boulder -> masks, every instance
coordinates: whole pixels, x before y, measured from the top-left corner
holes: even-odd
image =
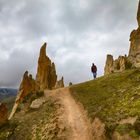
[[[30,106],[31,109],[37,109],[41,107],[46,101],[45,97],[41,97],[41,98],[36,99],[33,101],[32,102]]]
[[[2,103],[0,103],[0,127],[6,123],[7,123],[8,117],[8,110],[6,106],[6,104]]]

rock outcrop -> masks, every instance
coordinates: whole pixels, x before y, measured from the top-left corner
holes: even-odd
[[[38,66],[36,78],[36,83],[39,88],[39,90],[49,89],[53,89],[51,88],[55,87],[56,81],[57,81],[57,77],[55,68],[55,64],[51,62],[51,61],[47,55],[46,54],[46,43],[43,43],[45,44],[41,47],[40,54],[38,61]]]
[[[133,67],[139,68],[140,66],[140,1],[139,3],[137,15],[138,29],[132,31],[130,35],[130,40],[131,44],[130,42],[130,48],[128,57],[131,62],[133,65]]]
[[[140,0],[139,2],[137,15],[138,27],[140,27]]]
[[[28,71],[26,71],[23,76],[22,82],[21,82],[19,90],[18,95],[20,95],[19,100],[22,101],[22,99],[26,96],[31,93],[34,93],[36,89],[34,88],[36,88],[36,84],[34,79],[33,79],[31,74],[28,74]]]
[[[105,75],[116,72],[120,72],[124,70],[129,69],[133,66],[132,65],[130,61],[126,55],[124,56],[119,56],[118,59],[114,60],[112,55],[107,55],[106,65],[105,66],[104,73]]]
[[[58,81],[57,80],[56,84],[55,88],[57,89],[58,88],[63,88],[64,86],[64,78],[63,77]]]
[[[104,72],[105,76],[107,74],[109,74],[113,72],[113,66],[114,60],[112,55],[107,55],[106,66],[105,64]]]
[[[21,103],[24,98],[25,97],[29,94],[34,93],[36,90],[36,84],[34,79],[33,79],[31,74],[28,75],[28,71],[26,71],[23,76],[22,82],[21,82],[19,90],[16,98],[15,103],[13,107],[12,111],[9,117],[9,120],[12,118],[15,113],[17,109],[19,104]]]
[[[46,55],[46,43],[44,43],[40,50],[40,53],[38,61],[38,66],[37,71],[36,80],[33,79],[31,74],[29,75],[28,76],[28,71],[25,72],[23,76],[23,79],[20,85],[20,86],[15,102],[14,106],[10,115],[9,119],[11,119],[15,113],[18,107],[19,103],[21,103],[25,97],[29,94],[33,93],[37,93],[39,91],[44,91],[46,89],[53,89],[55,87],[57,79],[56,71],[55,66],[55,64],[51,62],[50,58]],[[61,84],[62,86],[62,83]]]
[[[115,72],[124,71],[122,70],[133,68],[140,68],[140,0],[139,2],[137,16],[138,27],[137,29],[132,31],[130,35],[130,47],[128,57],[126,56],[119,56],[119,58],[115,60],[113,60],[113,56],[111,55],[107,55],[106,65],[105,66],[104,73],[105,75],[108,74]]]
[[[6,104],[2,103],[0,103],[0,127],[6,123],[8,119],[8,110],[6,106]]]

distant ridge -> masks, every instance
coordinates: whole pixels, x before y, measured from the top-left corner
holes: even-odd
[[[18,90],[17,89],[9,88],[0,88],[0,101],[4,100],[4,99],[16,96]]]

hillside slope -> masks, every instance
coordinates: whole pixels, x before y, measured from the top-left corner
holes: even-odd
[[[87,111],[88,115],[91,120],[91,122],[95,122],[95,118],[99,118],[105,125],[105,134],[108,138],[112,139],[112,136],[117,133],[117,137],[119,135],[124,135],[128,137],[130,136],[134,138],[138,138],[140,134],[140,102],[140,70],[136,69],[137,70],[128,70],[121,73],[116,73],[105,76],[102,77],[95,80],[80,84],[72,86],[70,89],[71,89],[72,94],[76,100],[82,104]],[[125,138],[123,137],[122,136],[122,140]]]
[[[72,86],[68,88],[64,88],[55,90],[45,90],[43,96],[36,98],[31,99],[32,95],[26,98],[27,102],[25,106],[29,104],[30,108],[26,109],[23,109],[23,104],[20,104],[21,110],[18,110],[12,120],[7,124],[0,129],[0,139],[5,140],[24,140],[29,139],[40,140],[40,139],[44,140],[48,139],[53,140],[79,140],[77,139],[86,140],[90,139],[97,140],[140,140],[140,70],[136,69],[134,70],[128,70],[121,73],[116,73],[101,77],[91,81]],[[39,108],[33,109],[31,108],[30,104],[36,100],[37,105],[41,103],[42,97],[45,101]]]

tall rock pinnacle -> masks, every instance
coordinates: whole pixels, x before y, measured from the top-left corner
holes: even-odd
[[[37,87],[40,89],[38,90],[51,89],[54,87],[57,80],[57,77],[54,63],[52,63],[48,56],[46,54],[46,48],[47,44],[45,43],[44,43],[40,50],[40,55],[38,61],[38,65],[36,79],[36,81]]]
[[[137,29],[132,31],[130,35],[130,48],[128,57],[131,62],[133,66],[134,67],[139,68],[140,66],[140,0],[139,2],[137,16],[138,27]]]
[[[140,0],[139,1],[138,9],[137,16],[138,25],[140,28]]]
[[[57,81],[57,77],[56,73],[55,64],[51,62],[51,61],[47,55],[46,54],[46,49],[47,43],[44,43],[40,50],[40,53],[38,61],[38,65],[36,77],[36,80],[33,79],[31,74],[28,74],[28,71],[25,72],[23,76],[22,82],[21,82],[19,90],[16,98],[15,103],[8,119],[10,120],[12,118],[16,111],[20,103],[23,102],[24,98],[28,96],[30,94],[36,94],[36,92],[40,91],[44,91],[46,89],[53,89],[55,86]]]

